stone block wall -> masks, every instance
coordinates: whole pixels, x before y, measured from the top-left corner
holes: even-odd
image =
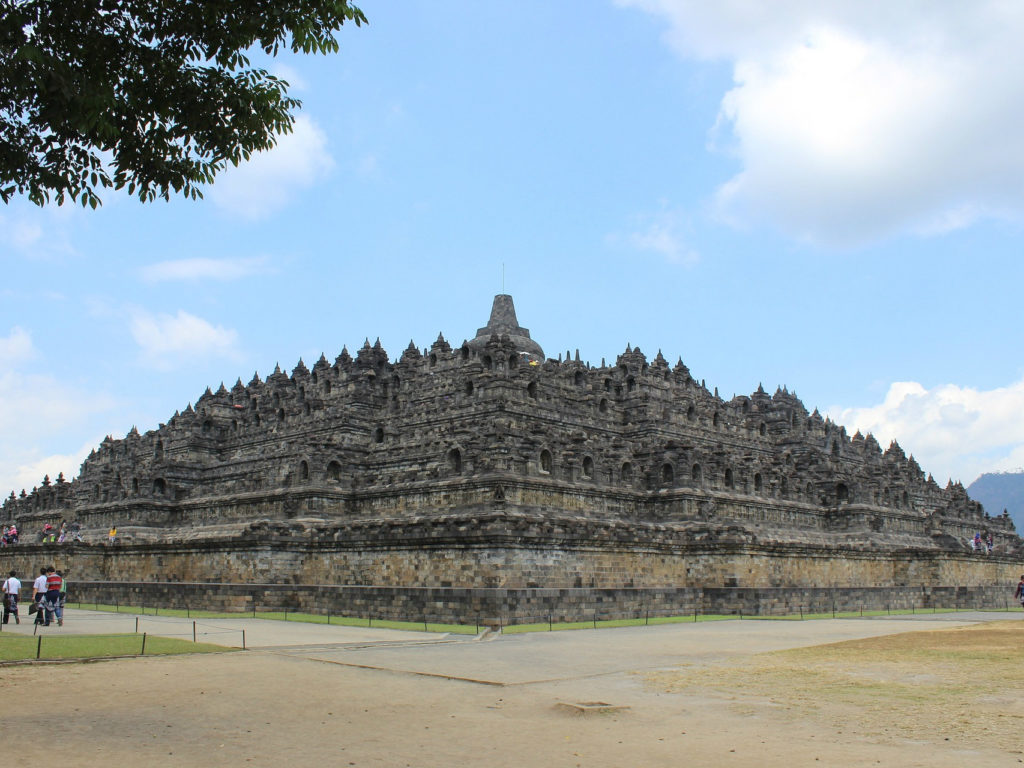
[[[655,619],[659,617],[701,615],[774,616],[884,610],[1013,609],[1012,586],[940,587],[787,588],[759,589],[734,588],[540,589],[384,587],[349,585],[186,583],[86,581],[71,583],[70,603],[116,605],[125,610],[164,608],[247,612],[288,611],[361,618],[490,625],[621,619]]]
[[[1019,558],[950,552],[877,552],[831,548],[762,546],[740,543],[649,545],[596,544],[556,547],[509,536],[507,541],[454,544],[392,541],[315,543],[284,539],[275,542],[242,540],[120,546],[84,545],[24,545],[0,551],[0,568],[5,573],[14,568],[27,583],[42,566],[51,564],[67,573],[73,599],[130,603],[139,598],[151,606],[252,610],[251,606],[393,618],[418,618],[470,623],[478,617],[552,616],[555,620],[671,613],[741,613],[753,615],[842,610],[931,607],[1003,607],[1024,567]]]

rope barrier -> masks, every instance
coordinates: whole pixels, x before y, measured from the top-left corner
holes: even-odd
[[[868,619],[874,616],[890,616],[902,613],[915,614],[918,608],[947,611],[967,610],[992,611],[1009,609],[984,606],[969,608],[957,601],[957,606],[942,608],[936,605],[909,605],[905,608],[898,608],[889,603],[878,609],[867,609],[864,605],[842,608],[834,603],[809,605],[799,604],[779,606],[779,613],[752,613],[745,610],[730,614],[703,613],[697,604],[692,609],[670,608],[662,610],[643,607],[636,611],[602,615],[595,611],[579,617],[561,617],[557,622],[552,614],[494,616],[495,620],[508,629],[530,625],[544,625],[549,630],[621,625],[652,625],[685,621],[743,619],[770,620],[810,620],[823,618]],[[430,630],[432,624],[436,631],[461,631],[447,627],[473,629],[473,623],[462,625],[450,621],[433,620],[429,617],[405,618],[388,618],[368,616],[347,616],[334,613],[296,615],[295,611],[278,610],[256,611],[241,612],[218,616],[218,620],[260,619],[273,621],[286,620],[315,624],[373,627],[385,622]],[[120,612],[119,603],[114,603],[110,610],[93,612],[101,603],[78,603],[79,608],[90,612],[82,621],[107,621],[114,619],[135,618],[137,631],[140,623],[146,621],[165,626],[187,621],[193,625],[190,632],[181,634],[161,630],[160,635],[191,637],[236,633],[242,630],[191,617],[200,612],[194,609],[160,609],[169,612],[185,613],[184,617],[155,613],[139,613]],[[477,616],[476,627],[479,632],[480,620]],[[330,624],[325,619],[334,619]]]

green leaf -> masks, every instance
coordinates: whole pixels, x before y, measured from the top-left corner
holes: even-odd
[[[274,54],[283,46],[305,52],[334,52],[340,48],[336,35],[345,23],[366,24],[363,11],[344,0],[260,0],[245,4],[234,0],[89,0],[80,3],[52,0],[0,0],[0,133],[5,143],[0,156],[0,199],[6,202],[21,194],[37,205],[70,200],[95,208],[102,204],[96,189],[125,187],[145,203],[177,193],[191,199],[203,198],[197,185],[209,184],[224,167],[275,145],[275,135],[290,132],[300,101],[287,96],[289,84],[252,65],[246,51],[255,46]]]

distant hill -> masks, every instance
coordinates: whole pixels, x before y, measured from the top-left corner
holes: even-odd
[[[969,496],[984,505],[986,512],[993,516],[1001,514],[1004,509],[1008,510],[1020,535],[1024,529],[1024,470],[1014,472],[985,473],[967,487]]]

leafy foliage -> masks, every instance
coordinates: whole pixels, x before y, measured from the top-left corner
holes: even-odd
[[[290,132],[299,101],[287,95],[288,83],[251,64],[246,52],[258,48],[273,56],[284,47],[301,53],[333,53],[340,48],[334,35],[345,23],[366,24],[363,12],[345,0],[0,0],[0,199],[7,203],[18,193],[35,203],[75,201],[96,208],[101,188],[123,189],[147,202],[176,193],[195,199],[218,172],[274,145],[278,134]]]

